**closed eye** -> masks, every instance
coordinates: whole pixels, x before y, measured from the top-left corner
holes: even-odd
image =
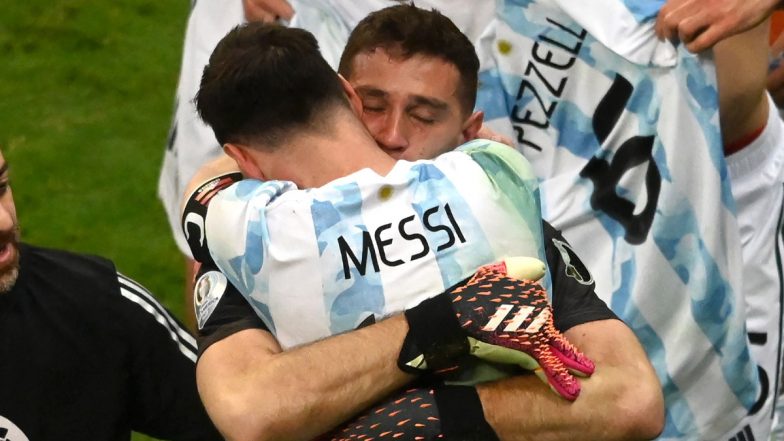
[[[436,121],[435,119],[422,116],[420,116],[415,114],[411,116],[416,120],[424,124],[430,125],[435,123]]]

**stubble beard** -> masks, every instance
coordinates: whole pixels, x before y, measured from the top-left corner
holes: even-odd
[[[15,285],[19,275],[19,252],[20,232],[17,224],[11,231],[0,233],[0,254],[4,251],[5,247],[10,247],[9,252],[13,253],[10,260],[4,267],[0,268],[0,295],[10,292]]]

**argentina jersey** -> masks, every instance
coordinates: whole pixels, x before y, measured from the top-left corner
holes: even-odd
[[[560,0],[499,0],[495,18],[477,44],[482,67],[477,108],[483,109],[490,126],[515,140],[518,148],[529,160],[539,178],[544,218],[561,230],[593,274],[598,295],[634,330],[647,352],[663,386],[667,411],[663,439],[716,439],[738,423],[758,400],[757,372],[748,350],[741,293],[740,250],[734,206],[722,151],[714,70],[709,56],[695,56],[655,37],[653,26],[661,1],[597,0],[588,8],[583,3]]]
[[[545,262],[537,182],[526,160],[509,146],[478,139],[431,161],[399,161],[385,177],[367,168],[318,188],[299,190],[290,182],[244,180],[222,191],[211,201],[206,220],[206,235],[214,262],[249,302],[284,349],[354,329],[367,320],[376,320],[412,307],[470,276],[479,266],[513,256],[531,256]]]
[[[305,29],[313,33],[319,43],[320,51],[322,55],[332,67],[336,69],[348,37],[352,29],[369,14],[383,8],[400,4],[399,0],[365,0],[361,2],[354,0],[288,0],[295,13],[288,25]],[[461,31],[473,41],[479,36],[492,17],[494,9],[494,0],[461,0],[462,5],[456,6],[457,0],[418,0],[416,6],[426,9],[436,9],[450,18]]]

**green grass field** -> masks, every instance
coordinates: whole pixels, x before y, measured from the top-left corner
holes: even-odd
[[[173,241],[155,188],[170,120],[189,5],[189,1],[120,0],[101,2],[81,0],[4,2],[0,21],[0,146],[11,166],[12,187],[25,242],[98,254],[113,259],[121,271],[145,285],[179,316],[184,318],[182,297],[183,263]]]

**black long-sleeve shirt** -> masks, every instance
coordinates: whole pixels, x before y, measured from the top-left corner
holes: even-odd
[[[119,273],[109,260],[21,244],[20,249],[20,275],[12,291],[0,295],[0,439],[59,440],[129,440],[132,429],[161,439],[182,440],[206,440],[221,439],[206,414],[197,393],[195,379],[195,341],[174,317],[140,285]]]

